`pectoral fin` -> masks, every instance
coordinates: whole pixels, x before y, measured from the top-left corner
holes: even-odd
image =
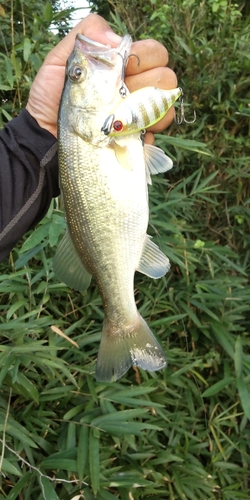
[[[144,154],[146,167],[147,181],[151,185],[151,179],[149,174],[154,175],[165,172],[169,170],[173,167],[173,163],[171,159],[165,154],[163,150],[155,146],[148,144],[144,144]]]
[[[70,287],[82,292],[86,290],[90,284],[91,280],[91,275],[85,268],[73,244],[72,240],[68,231],[67,230],[64,236],[58,246],[56,252],[53,262],[54,271],[58,279],[66,284]]]
[[[163,276],[168,272],[170,268],[170,264],[169,260],[158,247],[151,239],[152,238],[147,234],[144,247],[140,262],[137,271],[138,271],[150,277],[155,279],[159,278]]]

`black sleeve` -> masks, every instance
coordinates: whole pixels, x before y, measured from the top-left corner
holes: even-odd
[[[59,195],[58,174],[57,139],[39,125],[24,108],[19,116],[7,124],[4,129],[0,131],[0,262],[7,256],[15,244],[25,233],[42,219],[46,213],[52,198]]]

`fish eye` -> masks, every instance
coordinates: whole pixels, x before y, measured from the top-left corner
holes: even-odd
[[[78,65],[73,65],[69,70],[68,74],[69,78],[72,82],[76,82],[80,81],[85,77],[86,73],[86,69]]]

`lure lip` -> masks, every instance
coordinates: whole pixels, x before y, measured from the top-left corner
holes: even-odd
[[[113,113],[106,118],[102,127],[101,130],[107,137],[110,134],[113,124],[115,116]]]

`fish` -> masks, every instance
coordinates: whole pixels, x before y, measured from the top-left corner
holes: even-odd
[[[102,130],[104,122],[123,101],[119,90],[125,84],[122,80],[123,63],[133,41],[129,35],[125,35],[117,49],[90,40],[79,33],[76,37],[74,49],[67,61],[65,81],[59,109],[58,124],[58,149],[60,185],[64,203],[67,229],[57,248],[54,260],[54,272],[59,279],[75,290],[83,292],[88,288],[93,277],[101,295],[105,315],[95,372],[96,380],[103,382],[113,382],[122,377],[133,364],[151,372],[162,369],[166,366],[166,358],[163,349],[138,311],[134,295],[134,276],[136,271],[156,279],[165,275],[170,267],[169,260],[147,234],[149,216],[147,183],[151,181],[149,175],[168,170],[172,166],[172,162],[161,149],[151,145],[143,145],[140,132],[129,133],[116,141]]]

